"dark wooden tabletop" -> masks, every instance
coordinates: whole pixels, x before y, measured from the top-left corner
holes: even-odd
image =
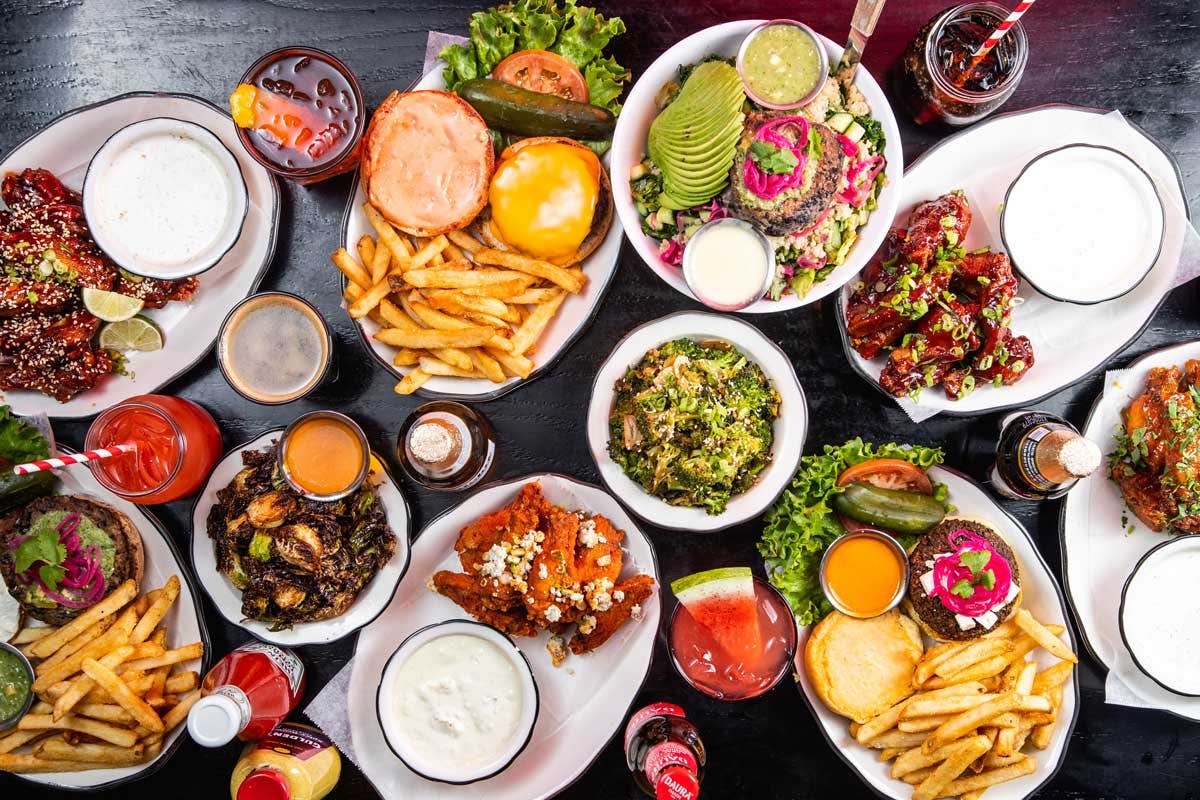
[[[0,14],[0,82],[6,95],[0,152],[8,149],[68,109],[138,89],[194,93],[222,105],[241,73],[260,53],[287,44],[311,44],[338,54],[359,74],[370,106],[419,77],[428,29],[465,34],[468,15],[481,1],[266,0],[256,3],[182,0],[4,0]],[[1005,111],[1056,101],[1120,110],[1167,146],[1179,161],[1193,210],[1200,205],[1200,7],[1193,0],[1046,0],[1025,17],[1032,52],[1024,79]],[[200,401],[220,422],[229,447],[316,407],[338,407],[362,421],[378,450],[390,451],[398,425],[419,400],[394,395],[394,380],[365,355],[339,302],[337,274],[330,264],[350,183],[345,176],[313,188],[287,187],[278,249],[263,286],[300,293],[316,304],[336,331],[339,377],[311,399],[280,408],[261,407],[241,399],[228,388],[211,356],[166,390]],[[760,699],[738,704],[711,702],[684,685],[667,661],[660,637],[650,675],[635,703],[679,701],[701,730],[711,759],[702,792],[707,799],[869,797],[856,775],[830,751],[795,688],[787,682]],[[698,307],[655,278],[626,243],[616,278],[596,322],[547,375],[504,398],[481,405],[502,439],[496,478],[552,469],[595,482],[598,478],[581,430],[594,369],[628,329],[672,311]],[[1102,668],[1085,656],[1080,669],[1083,704],[1063,768],[1039,795],[1048,800],[1131,797],[1192,798],[1200,795],[1200,727],[1164,713],[1105,705]],[[853,437],[939,444],[994,423],[994,417],[968,421],[937,418],[918,427],[849,370],[839,345],[829,302],[788,314],[752,318],[792,356],[809,400],[811,421],[806,452]],[[637,75],[666,47],[703,27],[740,17],[799,17],[836,41],[845,38],[853,0],[660,2],[623,0],[598,5],[624,18],[630,30],[614,47],[617,58]],[[159,773],[110,794],[133,799],[225,796],[237,747],[208,751],[187,742]],[[712,566],[756,562],[757,521],[716,535],[691,536],[649,528],[666,581]],[[894,0],[884,12],[864,60],[876,77],[890,71],[912,34],[949,0]],[[1200,289],[1195,282],[1174,291],[1144,334],[1112,362],[1119,365],[1160,346],[1200,337]],[[619,740],[614,740],[562,798],[629,799],[641,797],[625,768]],[[1007,505],[1026,525],[1058,573],[1058,503]],[[301,650],[310,670],[310,697],[351,657],[354,640]],[[1098,373],[1041,405],[1081,423],[1102,382]],[[948,132],[919,129],[900,119],[906,164]],[[455,500],[407,487],[418,527]],[[218,655],[248,638],[205,605]],[[346,765],[334,798],[375,797],[374,791],[354,766]],[[187,503],[154,509],[182,545],[190,535]],[[1,777],[0,796],[55,797]],[[59,438],[79,446],[87,424],[59,424]]]

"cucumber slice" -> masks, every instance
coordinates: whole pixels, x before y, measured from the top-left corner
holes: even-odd
[[[845,112],[839,112],[830,117],[826,122],[827,126],[840,133],[845,133],[847,129],[851,124],[855,124],[853,116]]]
[[[852,121],[848,127],[843,132],[846,137],[857,143],[865,134],[865,129],[856,122]]]

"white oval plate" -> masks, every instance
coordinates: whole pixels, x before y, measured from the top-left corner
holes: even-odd
[[[1149,529],[1128,510],[1118,486],[1108,478],[1104,468],[1082,480],[1066,497],[1060,513],[1060,539],[1065,589],[1078,619],[1085,644],[1098,661],[1119,678],[1138,700],[1154,708],[1163,709],[1195,721],[1200,721],[1200,699],[1181,696],[1163,689],[1137,667],[1122,640],[1119,627],[1119,610],[1122,586],[1143,555],[1153,547],[1168,540],[1169,536]],[[1082,433],[1100,445],[1106,456],[1112,452],[1121,410],[1144,390],[1147,374],[1152,367],[1181,366],[1186,360],[1200,358],[1200,340],[1153,351],[1130,364],[1113,385],[1106,381],[1107,397],[1103,392],[1093,405]]]
[[[760,515],[774,502],[791,480],[801,459],[809,421],[806,400],[788,356],[753,325],[733,317],[701,312],[679,312],[640,326],[626,335],[599,368],[593,385],[587,419],[588,445],[605,485],[638,516],[657,526],[673,530],[702,532],[722,530]],[[615,395],[614,384],[652,348],[683,336],[697,340],[716,339],[729,342],[759,366],[781,397],[780,413],[775,421],[772,459],[749,490],[731,498],[724,513],[713,517],[700,508],[674,506],[649,494],[626,474],[608,455],[609,419]]]
[[[14,412],[25,417],[43,413],[53,418],[84,418],[139,394],[155,392],[193,368],[214,346],[221,323],[237,302],[254,292],[272,260],[276,244],[281,203],[279,187],[273,176],[245,152],[229,114],[206,100],[185,94],[134,92],[67,112],[12,150],[0,163],[0,175],[38,166],[50,170],[70,188],[80,189],[91,157],[116,131],[134,122],[159,117],[171,117],[201,125],[216,135],[236,158],[249,194],[248,210],[239,239],[219,263],[198,277],[199,288],[191,300],[144,311],[164,333],[164,349],[153,352],[126,353],[132,378],[116,375],[105,377],[95,388],[62,403],[40,393],[22,390],[3,393]]]
[[[1131,125],[1128,136],[1097,134],[1088,126],[1101,111],[1063,105],[1053,105],[999,115],[940,142],[913,163],[906,174],[896,222],[902,226],[915,205],[961,187],[965,175],[986,177],[985,193],[997,202],[986,207],[968,190],[974,220],[964,242],[967,251],[984,246],[1003,252],[997,206],[1011,182],[1034,155],[1066,144],[1082,142],[1109,146],[1126,154],[1151,176],[1161,197],[1187,208],[1176,162],[1160,145]],[[1078,305],[1050,300],[1023,280],[1018,295],[1024,302],[1014,310],[1012,330],[1031,339],[1036,362],[1024,379],[1007,387],[982,386],[960,401],[949,400],[939,386],[922,392],[915,407],[950,416],[969,416],[1036,403],[1087,376],[1117,354],[1141,334],[1172,287],[1186,231],[1177,214],[1168,214],[1161,253],[1150,273],[1133,291],[1112,301],[1090,305]],[[850,348],[845,312],[852,286],[844,286],[837,304],[839,333],[851,367],[886,396],[878,382],[886,357],[867,361]]]
[[[539,473],[485,487],[428,524],[414,542],[412,570],[381,617],[361,632],[356,646],[347,707],[367,712],[350,714],[351,735],[359,766],[385,800],[478,800],[543,800],[563,790],[588,768],[622,724],[647,675],[659,625],[661,606],[658,590],[643,605],[645,617],[639,622],[630,621],[599,649],[585,656],[572,656],[555,669],[546,648],[546,632],[536,638],[513,637],[533,667],[540,698],[540,710],[531,742],[510,767],[496,777],[464,787],[427,781],[410,772],[388,747],[373,709],[384,666],[399,642],[417,629],[443,620],[470,618],[458,605],[428,589],[426,584],[436,571],[462,569],[454,545],[463,527],[512,501],[526,483],[539,480],[546,499],[559,506],[602,514],[625,533],[623,575],[648,574],[661,583],[653,547],[619,503],[601,489],[558,474]]]
[[[950,502],[956,507],[955,516],[974,517],[987,521],[1004,537],[1018,559],[1022,578],[1022,605],[1043,623],[1063,625],[1067,630],[1067,643],[1078,651],[1068,618],[1067,604],[1057,583],[1031,537],[1020,523],[993,500],[979,484],[961,473],[945,467],[933,467],[928,471],[932,480],[947,484]],[[909,800],[914,787],[890,777],[891,763],[878,760],[878,751],[861,746],[849,733],[849,720],[829,710],[815,693],[804,668],[803,655],[809,632],[807,627],[801,629],[796,662],[797,686],[831,747],[878,796],[898,800]],[[988,788],[988,800],[1021,800],[1032,795],[1053,777],[1062,765],[1077,717],[1080,701],[1076,669],[1069,679],[1050,745],[1045,751],[1032,751],[1038,762],[1035,772],[1027,776]],[[1035,657],[1041,669],[1049,666],[1057,660],[1039,649]]]
[[[734,58],[744,37],[764,20],[740,20],[706,28],[676,43],[652,63],[632,87],[617,123],[611,156],[611,172],[617,213],[634,248],[652,271],[675,290],[688,297],[692,297],[680,270],[661,261],[657,241],[642,232],[640,219],[634,205],[628,178],[631,168],[645,157],[647,132],[658,111],[654,101],[661,87],[675,77],[679,66],[696,63],[712,53]],[[760,300],[739,312],[755,314],[789,311],[815,302],[836,291],[860,271],[883,242],[897,208],[903,171],[903,153],[900,134],[893,112],[883,91],[865,67],[860,67],[856,81],[872,110],[872,115],[882,125],[886,140],[884,152],[888,184],[879,195],[879,206],[859,233],[859,238],[846,261],[818,283],[802,298],[789,294],[777,301]],[[841,57],[844,47],[822,36],[822,40],[832,62]]]
[[[391,599],[408,566],[410,555],[410,515],[404,498],[395,482],[385,469],[384,478],[378,488],[380,498],[385,505],[388,523],[396,537],[397,545],[392,558],[371,580],[344,614],[330,619],[296,624],[290,629],[271,631],[268,624],[245,618],[241,611],[241,593],[217,568],[214,547],[207,531],[207,518],[216,501],[217,492],[226,487],[243,467],[241,453],[245,450],[264,450],[282,435],[283,428],[277,428],[229,451],[215,467],[193,505],[191,553],[192,562],[202,586],[219,612],[227,621],[248,631],[259,639],[287,647],[331,643],[355,632],[378,617]]]
[[[545,372],[582,334],[598,312],[600,304],[616,271],[621,242],[620,221],[615,214],[604,240],[594,252],[580,263],[588,282],[581,293],[568,295],[538,340],[530,356],[536,367],[527,379],[511,377],[501,384],[482,379],[433,376],[417,391],[418,395],[429,398],[474,401],[492,400],[530,382]],[[352,254],[357,254],[356,243],[364,235],[377,236],[362,209],[366,198],[357,171],[342,222],[342,245]],[[356,321],[356,329],[364,347],[380,365],[398,377],[403,377],[413,367],[397,367],[392,362],[398,349],[373,339],[380,326],[366,317]],[[409,91],[446,89],[442,74],[444,62],[438,61]],[[607,153],[601,162],[607,165],[610,159]],[[340,285],[345,288],[347,280],[343,277]],[[342,308],[348,307],[343,298]]]
[[[141,535],[144,553],[144,566],[141,590],[162,587],[173,574],[180,577],[180,594],[165,618],[169,645],[176,647],[199,641],[204,645],[204,658],[179,664],[179,669],[196,671],[203,675],[215,660],[211,641],[203,617],[200,598],[193,577],[175,543],[160,522],[151,513],[105,489],[86,467],[75,467],[58,471],[60,482],[55,493],[89,496],[114,507],[129,517]],[[163,767],[183,742],[186,725],[180,725],[168,734],[162,751],[158,757],[143,765],[75,772],[16,775],[21,779],[67,791],[95,792],[114,789],[121,785],[144,777]],[[0,591],[4,590],[0,580]]]

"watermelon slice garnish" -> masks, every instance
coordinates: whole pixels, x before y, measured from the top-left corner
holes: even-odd
[[[761,653],[763,647],[759,625],[757,603],[753,575],[750,567],[726,567],[693,574],[671,582],[671,590],[690,615],[711,634],[716,644],[737,662],[745,664],[752,663]]]

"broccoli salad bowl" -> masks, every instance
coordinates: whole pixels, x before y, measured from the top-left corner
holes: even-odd
[[[632,244],[652,271],[679,292],[691,296],[680,267],[689,237],[706,221],[733,216],[758,226],[775,247],[777,275],[768,294],[741,311],[748,313],[769,313],[791,310],[830,295],[856,275],[882,243],[896,211],[903,168],[901,142],[894,115],[880,87],[863,66],[851,80],[834,69],[817,96],[799,108],[783,112],[758,106],[743,93],[733,62],[743,40],[763,20],[743,20],[710,27],[686,38],[663,53],[634,84],[618,121],[611,151],[614,198],[619,218]],[[833,64],[840,57],[841,47],[820,36]]]
[[[808,423],[806,400],[789,358],[757,328],[733,317],[703,312],[680,312],[642,325],[626,335],[597,371],[586,419],[588,444],[604,484],[632,513],[659,527],[681,531],[718,531],[760,516],[788,485],[802,454]]]

